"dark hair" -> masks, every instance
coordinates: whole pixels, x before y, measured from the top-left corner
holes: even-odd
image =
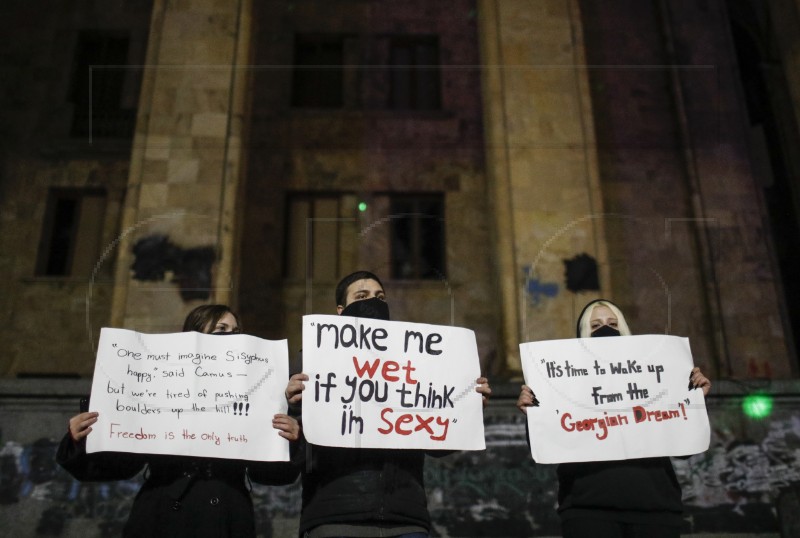
[[[187,332],[193,331],[205,333],[208,326],[211,333],[219,320],[227,313],[231,313],[236,320],[237,324],[241,331],[241,324],[236,313],[231,310],[229,306],[218,304],[208,304],[199,306],[192,310],[187,316],[184,323],[182,331]]]
[[[345,306],[344,304],[346,297],[348,287],[355,282],[366,279],[375,280],[383,289],[383,285],[379,278],[372,272],[362,270],[354,272],[346,276],[337,284],[336,288],[335,297],[337,306]]]

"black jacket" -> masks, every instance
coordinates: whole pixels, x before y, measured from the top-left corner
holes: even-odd
[[[108,452],[87,454],[85,450],[85,440],[75,443],[68,434],[62,439],[55,460],[79,481],[106,481],[131,479],[146,467],[144,484],[135,499],[123,533],[124,537],[255,537],[255,528],[252,501],[246,483],[246,477],[261,484],[280,485],[292,483],[299,473],[292,464],[283,462],[246,462],[238,460]]]
[[[301,445],[296,454],[301,456],[294,461],[302,468],[302,510],[299,529],[301,534],[319,525],[335,523],[362,524],[381,526],[417,525],[430,530],[431,526],[423,477],[425,452],[417,450],[359,449],[325,447],[307,444],[301,436]]]
[[[562,521],[577,517],[591,517],[637,524],[653,524],[677,526],[681,524],[683,507],[681,499],[681,489],[669,458],[659,457],[627,460],[560,464],[557,469],[559,485],[558,498],[559,504],[558,511]]]
[[[558,511],[562,521],[577,517],[591,517],[637,524],[680,525],[683,508],[681,489],[669,458],[664,457],[612,461],[563,463],[557,467],[559,487],[558,498],[559,504]],[[591,306],[601,300],[613,304],[605,298],[588,302],[582,311],[576,326],[576,336],[580,337],[581,321]]]

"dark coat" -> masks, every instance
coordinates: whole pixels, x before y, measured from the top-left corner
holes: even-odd
[[[298,470],[288,462],[248,462],[233,460],[125,453],[85,453],[85,439],[76,444],[67,433],[62,440],[55,460],[79,481],[107,481],[131,479],[146,467],[144,484],[135,499],[123,533],[125,537],[234,537],[255,537],[254,515],[251,497],[246,482],[247,478],[258,483],[272,485],[290,484],[297,478]]]
[[[295,460],[302,469],[302,510],[299,530],[301,534],[320,525],[339,523],[344,524],[360,524],[380,526],[399,526],[416,525],[430,530],[431,526],[423,477],[425,450],[358,449],[325,447],[307,444],[301,435],[301,445],[297,452],[300,457]],[[451,452],[438,451],[432,455],[441,456]]]
[[[578,517],[589,517],[617,521],[625,523],[680,526],[682,510],[681,490],[669,457],[656,457],[625,460],[592,462],[562,463],[557,468],[559,485],[558,498],[559,504],[558,511],[562,521]],[[580,337],[581,320],[591,307],[601,300],[613,304],[605,298],[588,302],[577,319],[576,336]]]
[[[677,526],[681,524],[682,511],[681,490],[669,458],[657,457],[627,460],[572,463],[562,463],[557,468],[559,485],[558,498],[559,504],[558,511],[562,521],[577,517],[590,517],[613,520],[627,523]]]
[[[302,506],[299,531],[301,536],[306,532],[321,525],[334,524],[349,524],[383,526],[418,526],[431,530],[431,525],[423,476],[425,456],[442,457],[453,451],[435,451],[343,448],[318,446],[308,443],[301,430],[300,440],[291,460],[301,472],[302,482]],[[289,405],[289,413],[302,422],[301,405]],[[302,365],[302,351],[298,353],[297,363]]]

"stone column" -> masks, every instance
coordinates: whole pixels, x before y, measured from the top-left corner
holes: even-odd
[[[519,342],[574,336],[575,317],[590,296],[578,296],[564,289],[564,260],[585,252],[597,260],[601,266],[600,285],[608,283],[602,272],[607,266],[601,214],[601,198],[590,101],[577,2],[552,0],[479,0],[479,31],[484,69],[483,91],[486,145],[498,275],[501,284],[503,308],[502,340],[509,372],[520,372]]]
[[[111,321],[112,326],[151,332],[179,330],[185,313],[202,302],[232,302],[235,282],[237,193],[241,182],[243,121],[246,96],[246,81],[250,47],[251,1],[225,2],[155,0],[141,91],[126,200],[121,221]]]

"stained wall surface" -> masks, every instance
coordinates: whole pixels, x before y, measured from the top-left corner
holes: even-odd
[[[685,460],[672,460],[683,491],[685,510],[682,536],[707,536],[776,537],[796,519],[796,515],[777,512],[779,499],[787,504],[790,487],[800,481],[800,426],[797,421],[800,399],[780,395],[797,391],[796,384],[735,384],[718,382],[707,402],[712,429],[710,450]],[[92,537],[119,533],[141,480],[92,484],[77,482],[52,461],[69,416],[74,412],[80,394],[89,389],[85,381],[63,381],[43,384],[2,383],[0,394],[0,516],[5,534],[22,537],[33,536]],[[524,417],[514,406],[513,394],[516,386],[499,384],[494,390],[502,396],[494,398],[485,412],[487,450],[459,453],[439,459],[426,458],[425,479],[435,536],[459,538],[484,537],[559,536],[555,466],[534,464],[525,437]],[[287,538],[296,534],[300,505],[300,483],[284,487],[253,486],[258,536]],[[764,420],[749,419],[742,413],[742,396],[756,390],[776,394],[774,412]]]

